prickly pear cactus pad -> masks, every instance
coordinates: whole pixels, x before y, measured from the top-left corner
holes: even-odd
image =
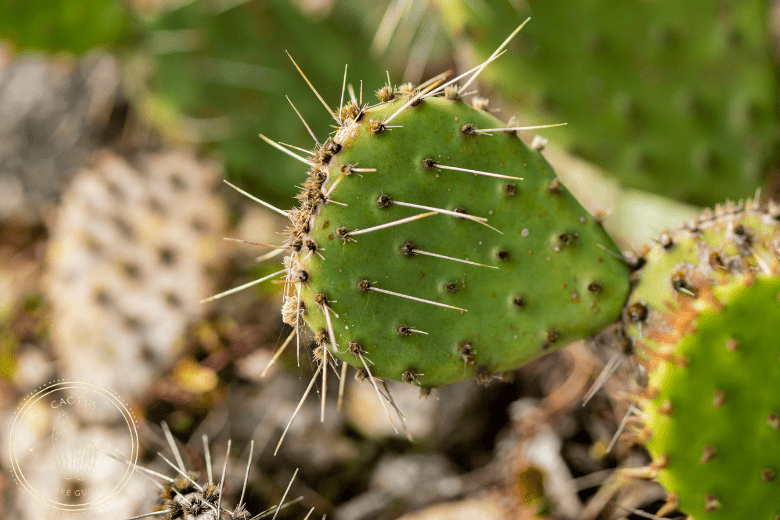
[[[308,159],[312,165],[300,199],[303,206],[290,212],[289,242],[292,252],[287,259],[286,322],[297,324],[296,301],[319,346],[314,355],[320,359],[329,355],[359,367],[358,375],[410,382],[429,389],[474,376],[486,382],[491,375],[510,370],[571,341],[596,332],[616,319],[629,292],[626,265],[603,251],[613,244],[602,228],[564,188],[538,150],[527,147],[516,133],[486,110],[487,101],[477,100],[476,109],[459,99],[456,86],[446,88],[443,96],[427,96],[407,86],[396,91],[388,86],[378,92],[381,103],[370,107],[350,103],[340,110],[340,129]]]
[[[760,210],[753,200],[741,205],[728,204],[672,233],[663,233],[658,244],[646,254],[647,265],[638,273],[639,280],[624,313],[624,327],[635,340],[639,361],[648,371],[648,384],[638,397],[643,411],[643,428],[636,432],[653,457],[650,474],[669,491],[669,509],[677,507],[698,519],[764,518],[772,520],[780,516],[780,419],[780,344],[777,333],[780,314],[780,210],[775,206]]]
[[[780,265],[780,207],[773,204],[764,209],[753,199],[738,204],[730,203],[717,206],[714,211],[707,210],[696,220],[687,223],[678,230],[662,233],[657,242],[643,257],[644,267],[632,275],[636,284],[623,315],[624,327],[630,335],[640,339],[639,346],[658,347],[660,335],[674,330],[669,318],[687,298],[697,298],[700,285],[724,285],[736,277],[748,274],[774,274]]]
[[[704,293],[701,299],[684,306],[690,325],[696,331],[683,336],[675,347],[675,359],[661,361],[650,377],[649,386],[657,395],[645,405],[646,424],[653,434],[646,446],[656,460],[657,481],[676,496],[680,508],[698,519],[723,519],[748,518],[774,520],[780,513],[780,396],[780,346],[777,325],[780,321],[780,278],[760,278],[754,281],[737,281]]]

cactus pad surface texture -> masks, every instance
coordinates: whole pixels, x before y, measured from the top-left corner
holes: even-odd
[[[648,264],[639,272],[641,277],[623,316],[628,332],[637,339],[638,354],[649,371],[648,385],[639,397],[645,414],[644,429],[638,433],[653,457],[653,476],[670,492],[670,501],[695,519],[722,519],[749,518],[775,520],[780,514],[780,397],[780,343],[777,336],[780,317],[780,211],[774,206],[760,210],[752,200],[742,205],[726,205],[675,232],[663,234],[657,246],[647,253]]]
[[[613,244],[600,225],[561,184],[544,158],[487,111],[483,100],[474,108],[459,98],[456,86],[426,94],[407,85],[395,90],[387,86],[378,92],[381,102],[373,106],[350,103],[340,109],[339,130],[308,158],[312,165],[300,199],[303,206],[290,212],[289,244],[293,252],[287,259],[285,322],[297,324],[296,301],[318,344],[315,357],[331,356],[359,367],[358,375],[403,381],[429,389],[474,376],[485,382],[493,375],[508,371],[569,342],[597,332],[617,318],[629,292],[626,265],[603,251]]]

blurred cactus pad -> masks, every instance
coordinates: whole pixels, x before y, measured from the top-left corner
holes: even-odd
[[[778,134],[777,72],[773,58],[768,2],[753,0],[729,2],[663,0],[651,2],[603,0],[531,0],[522,3],[505,1],[485,3],[439,2],[440,12],[457,45],[473,46],[478,59],[484,59],[523,18],[532,17],[510,48],[514,59],[500,59],[485,72],[511,105],[518,105],[539,121],[570,123],[550,136],[564,143],[569,150],[602,167],[627,185],[700,205],[710,205],[723,199],[751,196],[774,160]]]
[[[350,74],[376,85],[384,80],[386,68],[364,56],[372,35],[364,32],[360,18],[338,3],[325,13],[305,13],[293,2],[278,0],[223,3],[197,0],[168,11],[160,12],[147,21],[145,54],[138,54],[139,77],[149,78],[142,96],[145,114],[174,139],[213,144],[221,151],[229,178],[276,203],[289,206],[295,193],[295,184],[302,181],[301,173],[279,154],[272,153],[258,138],[259,131],[273,135],[283,142],[299,144],[310,140],[285,96],[289,97],[313,127],[327,126],[327,114],[321,110],[308,88],[291,69],[286,51],[295,58],[315,84],[333,85],[326,93],[335,97],[340,90],[344,64],[349,64]]]

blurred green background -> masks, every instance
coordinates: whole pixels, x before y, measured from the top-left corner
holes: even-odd
[[[7,39],[15,50],[82,53],[99,46],[118,56],[123,66],[123,88],[137,114],[168,141],[194,143],[219,152],[229,177],[278,204],[290,204],[294,185],[302,180],[301,168],[257,140],[261,132],[277,140],[308,148],[313,144],[284,97],[288,95],[323,139],[329,130],[327,116],[286,57],[288,50],[332,106],[338,102],[344,63],[349,65],[348,81],[357,89],[362,78],[367,101],[390,73],[392,82],[416,81],[447,68],[459,71],[486,57],[525,17],[533,18],[481,80],[507,118],[514,114],[531,123],[568,122],[568,126],[547,132],[554,143],[593,164],[625,185],[701,206],[750,195],[765,183],[777,160],[778,121],[777,68],[768,1],[677,1],[449,0],[373,2],[366,0],[127,0],[54,0],[46,3],[6,0],[0,5],[0,37]]]

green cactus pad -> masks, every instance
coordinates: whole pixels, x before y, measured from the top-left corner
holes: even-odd
[[[287,322],[293,322],[298,285],[305,310],[305,321],[335,357],[363,369],[362,355],[376,377],[411,382],[423,387],[436,387],[474,376],[484,380],[497,373],[510,370],[567,343],[596,332],[616,319],[628,293],[627,267],[603,250],[615,247],[602,228],[562,186],[541,154],[525,145],[515,133],[500,130],[480,135],[479,130],[507,127],[485,110],[476,110],[459,100],[430,96],[415,106],[408,106],[384,128],[383,123],[409,100],[407,93],[361,111],[353,104],[342,111],[348,115],[335,137],[315,153],[301,209],[291,213],[290,244],[300,250],[287,259],[289,280],[302,283],[288,286]],[[430,209],[405,207],[402,203],[438,208],[436,213],[420,219],[366,233],[360,231],[427,213]],[[444,165],[524,179],[518,180],[445,169]],[[441,213],[440,209],[488,219],[486,223]],[[426,303],[380,292],[390,291],[433,302]],[[484,264],[475,265],[427,255],[423,252]]]
[[[637,358],[649,372],[647,388],[639,396],[646,417],[639,438],[652,454],[656,479],[670,492],[671,501],[696,519],[764,518],[774,520],[780,513],[780,483],[776,477],[780,467],[780,397],[780,344],[777,339],[780,308],[780,207],[759,208],[755,201],[720,206],[678,230],[662,233],[656,245],[645,253],[646,265],[634,274],[636,285],[624,312],[623,327],[636,341]]]
[[[662,333],[670,331],[667,313],[674,312],[685,299],[697,295],[699,285],[723,285],[744,274],[770,274],[776,271],[780,262],[780,207],[771,204],[767,209],[760,209],[755,201],[749,200],[742,203],[717,206],[715,211],[706,210],[698,220],[689,222],[674,232],[663,232],[654,246],[644,254],[645,267],[633,274],[636,285],[624,312],[624,327],[632,337],[641,338],[640,344],[655,349],[659,344],[654,332]]]
[[[747,518],[773,520],[780,514],[780,405],[780,345],[777,334],[780,317],[780,278],[760,279],[751,286],[739,281],[714,289],[714,301],[696,305],[695,332],[684,336],[675,346],[675,355],[684,357],[686,363],[662,362],[650,377],[650,388],[658,388],[658,393],[645,408],[647,426],[653,431],[647,447],[656,461],[662,461],[656,479],[668,490],[676,494],[681,509],[699,519],[722,519]]]

